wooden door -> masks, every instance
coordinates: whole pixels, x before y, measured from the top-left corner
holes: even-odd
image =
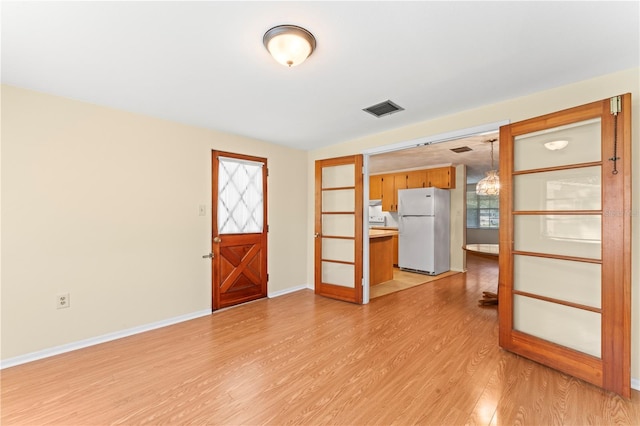
[[[315,293],[321,295],[341,300],[362,304],[363,254],[363,192],[362,155],[357,155],[316,161],[315,176],[315,273]]]
[[[265,297],[267,292],[267,159],[218,151],[212,151],[212,305],[214,310]]]
[[[500,345],[506,349],[627,397],[630,393],[631,165],[630,145],[631,96],[624,95],[505,126],[500,129],[500,256],[499,301]]]

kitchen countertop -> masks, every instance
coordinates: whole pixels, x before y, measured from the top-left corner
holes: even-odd
[[[398,231],[397,230],[389,229],[370,229],[369,232],[369,237],[372,238],[392,237],[393,236],[398,235]]]
[[[393,230],[398,231],[398,229],[397,227],[385,226],[373,226],[369,228],[371,229],[380,230]]]

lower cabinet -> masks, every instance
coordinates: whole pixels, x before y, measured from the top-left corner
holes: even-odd
[[[396,236],[393,236],[393,264],[394,266],[398,266],[398,235],[394,235]]]

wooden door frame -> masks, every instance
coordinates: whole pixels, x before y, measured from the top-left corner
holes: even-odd
[[[622,113],[618,114],[617,125],[617,174],[613,174],[613,143],[614,119],[609,116],[610,98],[511,124],[500,128],[500,171],[501,175],[500,208],[500,229],[499,320],[500,324],[499,343],[501,347],[624,396],[630,398],[631,320],[631,133],[631,95],[622,95]],[[513,330],[513,182],[513,166],[514,152],[512,140],[516,136],[548,128],[604,116],[601,123],[602,161],[597,163],[602,166],[602,239],[603,253],[602,260],[602,280],[601,323],[602,349],[600,358],[577,352],[556,344]],[[607,214],[603,200],[620,207]]]

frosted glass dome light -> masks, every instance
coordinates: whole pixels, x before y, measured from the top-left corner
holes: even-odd
[[[289,67],[296,66],[305,61],[313,52],[316,46],[316,41],[314,36],[308,31],[301,27],[293,25],[280,25],[270,29],[264,34],[263,43],[266,48],[277,62]]]

